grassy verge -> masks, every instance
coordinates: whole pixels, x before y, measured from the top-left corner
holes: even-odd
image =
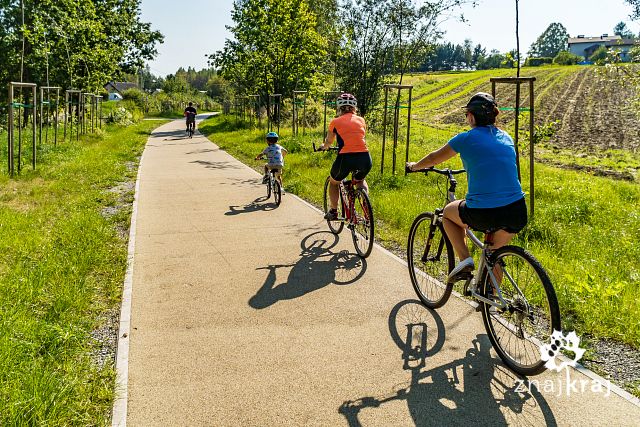
[[[576,329],[581,335],[612,338],[640,348],[640,289],[640,269],[637,262],[640,257],[640,215],[637,209],[640,199],[640,185],[593,176],[588,173],[559,169],[537,163],[536,168],[536,216],[518,236],[516,242],[534,253],[550,273],[560,301],[565,331]],[[379,223],[376,239],[393,249],[404,251],[410,225],[419,212],[441,206],[444,199],[444,183],[437,177],[390,175],[391,150],[385,153],[386,173],[380,174],[381,137],[371,133],[368,140],[375,166],[368,177],[376,218]],[[290,131],[284,129],[282,143],[292,153],[286,158],[285,189],[317,204],[321,203],[323,183],[333,159],[332,155],[315,153],[310,150],[312,141],[321,142],[321,130],[309,131],[306,137],[295,138],[287,135]],[[259,169],[261,163],[252,160],[264,145],[262,131],[237,128],[232,118],[218,116],[198,126],[214,142],[246,163]],[[416,125],[409,157],[416,160],[445,141],[449,133]],[[523,188],[528,192],[529,182],[527,158],[523,160]],[[400,170],[404,161],[404,149],[398,151]],[[464,178],[460,179],[460,198],[467,184]],[[458,158],[447,163],[451,167],[462,166]]]
[[[83,137],[80,142],[65,143],[43,150],[36,171],[27,165],[20,176],[10,180],[4,172],[0,177],[0,425],[106,425],[112,401],[115,375],[112,362],[100,366],[90,355],[99,344],[90,336],[101,326],[103,312],[117,310],[126,263],[126,238],[122,231],[128,229],[130,211],[125,202],[112,216],[103,212],[133,198],[130,190],[122,192],[108,191],[124,181],[135,180],[136,164],[150,130],[158,126],[158,122],[143,122],[126,128],[111,127],[101,135]]]

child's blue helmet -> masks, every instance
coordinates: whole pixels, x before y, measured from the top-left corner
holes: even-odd
[[[267,139],[273,138],[278,139],[279,137],[279,135],[275,132],[268,132],[266,136]]]

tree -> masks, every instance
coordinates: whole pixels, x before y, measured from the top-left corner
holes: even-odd
[[[410,0],[380,0],[375,2],[364,0],[347,0],[343,3],[342,14],[342,24],[346,36],[343,41],[345,56],[338,69],[342,88],[350,90],[358,97],[360,109],[364,115],[377,103],[381,88],[390,73],[395,73],[398,77],[398,83],[402,83],[405,72],[417,66],[418,54],[425,51],[443,35],[438,26],[456,8],[465,3],[472,3],[471,0],[436,0],[417,2]]]
[[[315,73],[326,59],[327,42],[316,30],[316,15],[310,10],[306,1],[294,0],[243,0],[234,2],[232,17],[235,25],[229,28],[234,38],[226,41],[223,49],[210,56],[210,60],[224,78],[231,83],[240,94],[259,93],[264,103],[269,93],[280,93],[288,96],[295,89],[308,90],[314,82]]]
[[[46,84],[80,88],[89,91],[99,91],[105,83],[121,74],[135,72],[143,65],[144,61],[152,59],[157,53],[155,47],[163,38],[159,32],[151,30],[150,25],[140,21],[140,0],[42,0],[36,1],[0,0],[0,58],[0,81],[17,80],[30,81],[42,85]],[[22,24],[21,2],[24,6],[24,28]]]
[[[540,57],[554,57],[562,50],[566,50],[567,48],[568,33],[565,27],[560,23],[552,23],[538,38],[531,46],[529,50],[529,56]]]
[[[627,25],[623,22],[619,22],[614,28],[614,35],[618,35],[624,39],[630,39],[635,38],[635,36],[633,32],[628,29]]]
[[[632,12],[630,16],[632,20],[640,19],[640,0],[627,0],[625,1],[633,7]]]
[[[501,54],[498,50],[493,49],[488,56],[480,58],[478,62],[477,69],[481,70],[501,68],[503,63],[505,62],[505,56]]]

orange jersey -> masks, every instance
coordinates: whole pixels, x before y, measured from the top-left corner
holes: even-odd
[[[366,128],[366,124],[363,118],[352,113],[347,113],[333,119],[330,123],[328,131],[336,134],[339,149],[339,153],[357,153],[369,151],[365,140]]]

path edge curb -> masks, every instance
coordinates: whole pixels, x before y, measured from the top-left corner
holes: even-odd
[[[128,390],[128,369],[131,316],[132,291],[135,249],[137,218],[141,171],[146,149],[146,142],[145,147],[139,161],[132,208],[128,247],[126,271],[123,286],[118,336],[116,354],[116,375],[115,390],[116,396],[114,400],[112,411],[112,427],[126,427],[127,418]]]

